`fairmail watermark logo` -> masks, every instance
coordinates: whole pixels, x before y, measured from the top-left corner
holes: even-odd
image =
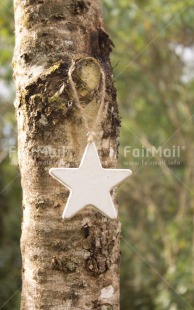
[[[169,148],[165,148],[161,146],[157,147],[157,148],[153,146],[149,148],[142,146],[138,148],[133,148],[130,146],[125,146],[123,150],[123,154],[124,160],[123,162],[124,166],[128,166],[149,165],[166,165],[177,166],[181,164],[181,159],[183,156],[184,146],[173,146]],[[9,161],[10,165],[18,165],[18,156],[22,162],[22,160],[35,162],[39,165],[46,166],[52,165],[53,160],[59,159],[58,160],[59,165],[64,165],[66,158],[73,158],[75,154],[73,154],[71,148],[67,146],[60,146],[56,147],[49,145],[44,146],[39,146],[30,150],[26,151],[25,154],[19,151],[19,154],[16,146],[11,146],[9,149]]]
[[[179,166],[181,163],[181,158],[183,157],[183,153],[185,150],[185,146],[177,146],[173,145],[175,146],[165,148],[161,146],[157,147],[154,146],[148,147],[141,146],[140,148],[133,148],[130,146],[125,146],[124,149],[124,164],[125,166],[130,165],[142,165],[140,164],[149,165],[171,165],[175,166],[175,165]]]
[[[35,148],[33,148],[27,152],[25,152],[25,154],[18,150],[16,146],[11,146],[9,149],[9,161],[10,165],[19,165],[18,159],[19,157],[21,162],[23,160],[28,161],[32,161],[36,162],[40,165],[46,166],[51,164],[53,159],[57,159],[61,160],[60,164],[64,164],[64,159],[68,156],[70,149],[69,147],[65,146],[61,146],[55,147],[51,145],[48,145],[44,146],[39,146]]]

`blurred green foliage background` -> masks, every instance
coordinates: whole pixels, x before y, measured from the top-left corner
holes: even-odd
[[[181,310],[194,309],[194,142],[193,120],[194,110],[194,1],[167,0],[103,0],[103,7],[106,27],[115,45],[112,55],[115,84],[117,88],[120,113],[122,120],[119,166],[133,169],[133,177],[118,188],[122,225],[121,298],[121,310]],[[1,0],[0,5],[0,309],[8,310],[19,309],[21,281],[20,277],[21,263],[19,243],[22,212],[21,211],[21,191],[18,167],[13,164],[17,133],[13,102],[15,92],[12,77],[11,61],[14,45],[14,21],[12,0]],[[157,148],[162,146],[163,154],[145,154],[153,146]],[[165,149],[174,149],[180,147],[180,153],[172,154],[165,158]],[[132,153],[132,149],[141,150],[140,154]]]

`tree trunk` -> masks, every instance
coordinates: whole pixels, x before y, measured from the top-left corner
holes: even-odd
[[[111,50],[111,41],[103,28],[102,13],[100,0],[91,1],[79,0],[15,0],[15,28],[16,40],[13,64],[17,93],[15,105],[17,114],[18,128],[19,165],[21,173],[23,193],[23,217],[21,247],[23,266],[22,271],[23,283],[21,309],[25,310],[42,309],[107,309],[119,309],[119,254],[120,224],[118,220],[109,220],[91,207],[88,207],[71,219],[65,221],[61,218],[69,192],[59,183],[50,176],[48,172],[51,167],[78,167],[87,142],[87,132],[81,115],[72,96],[72,91],[68,78],[68,71],[74,59],[75,65],[73,79],[88,123],[91,128],[95,120],[100,103],[100,94],[102,87],[102,83],[100,67],[104,70],[106,77],[106,89],[105,104],[101,117],[101,121],[97,129],[96,142],[103,167],[109,168],[115,167],[117,159],[119,124],[116,96],[112,78],[112,70],[109,59],[109,54]]]

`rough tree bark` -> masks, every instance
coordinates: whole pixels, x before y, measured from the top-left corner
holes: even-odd
[[[70,220],[63,221],[61,217],[68,195],[68,191],[51,177],[47,171],[52,167],[78,167],[87,142],[86,132],[81,115],[72,97],[72,92],[68,79],[68,70],[74,60],[76,64],[73,76],[84,112],[90,126],[94,121],[100,104],[101,78],[100,65],[106,74],[106,91],[105,104],[98,129],[96,141],[103,167],[115,167],[117,158],[119,123],[116,95],[112,79],[112,70],[109,59],[112,44],[103,27],[101,0],[15,0],[15,30],[16,40],[13,64],[17,93],[15,105],[17,114],[18,130],[19,164],[22,178],[23,198],[23,217],[21,247],[23,266],[22,271],[23,283],[21,309],[25,310],[42,309],[107,309],[119,309],[119,254],[120,224],[118,220],[109,220],[89,206]]]

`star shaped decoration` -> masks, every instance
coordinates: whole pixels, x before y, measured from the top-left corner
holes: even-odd
[[[72,217],[85,207],[90,205],[98,209],[101,213],[110,218],[113,219],[117,218],[117,209],[114,204],[111,197],[110,190],[122,181],[129,177],[133,173],[128,169],[106,169],[102,167],[98,153],[94,142],[90,142],[86,147],[85,151],[80,164],[79,168],[51,168],[49,172],[51,176],[68,188],[70,192],[65,209],[62,215],[63,219],[68,219]]]

